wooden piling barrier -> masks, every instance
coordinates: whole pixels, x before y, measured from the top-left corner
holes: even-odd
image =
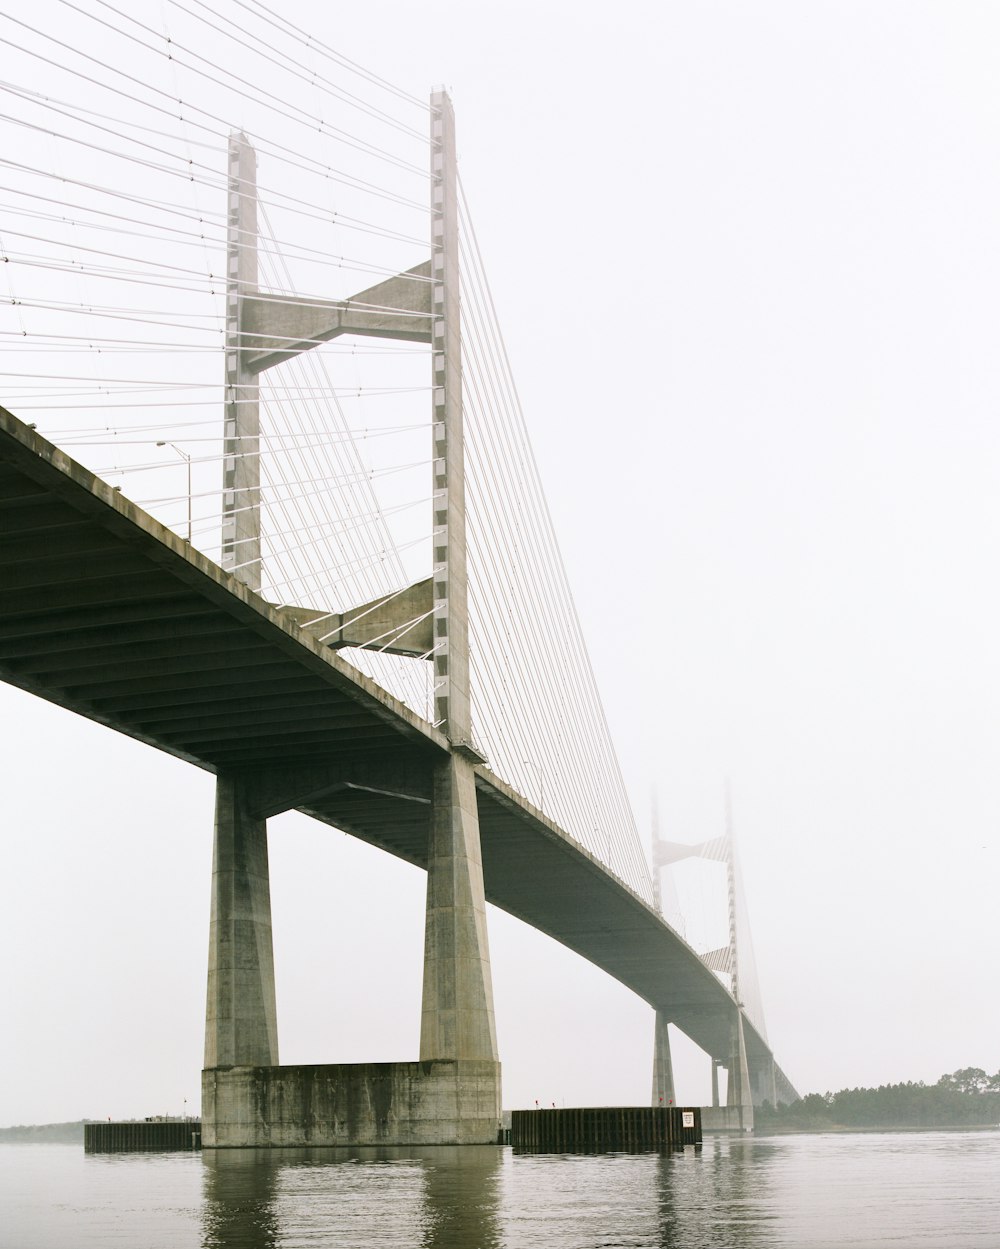
[[[649,1107],[560,1108],[511,1111],[510,1142],[516,1153],[650,1152],[669,1152],[702,1143],[701,1113],[699,1107],[689,1108],[661,1106]]]
[[[139,1121],[114,1121],[85,1123],[84,1128],[84,1150],[90,1153],[172,1151],[201,1149],[201,1122],[197,1120],[143,1120]]]

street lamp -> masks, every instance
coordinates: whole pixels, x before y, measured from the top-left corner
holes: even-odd
[[[188,504],[187,539],[190,545],[192,538],[192,457],[183,451],[172,442],[164,441],[157,441],[155,446],[160,447],[169,446],[187,463],[187,492]]]

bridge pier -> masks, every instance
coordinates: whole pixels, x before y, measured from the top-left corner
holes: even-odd
[[[657,1010],[655,1014],[652,1106],[668,1106],[676,1104],[676,1097],[668,1028],[669,1020],[664,1012]]]
[[[738,1112],[740,1130],[748,1132],[753,1130],[754,1116],[743,1021],[742,1009],[737,1006],[734,1022],[732,1028],[732,1055],[729,1067],[729,1076],[727,1092],[727,1105]]]
[[[418,1062],[279,1066],[272,949],[265,816],[324,784],[316,771],[221,775],[218,780],[205,1053],[202,1087],[202,1138],[205,1148],[390,1144],[495,1144],[500,1126],[501,1098],[473,761],[456,750],[434,766],[428,825],[428,872],[420,1058]],[[343,771],[331,768],[327,784],[343,783]]]
[[[430,827],[420,1051],[420,1061],[469,1060],[498,1061],[474,770],[472,762],[453,753],[435,769]]]
[[[775,1108],[778,1103],[776,1072],[776,1065],[772,1054],[762,1062],[751,1066],[749,1070],[749,1075],[752,1099],[754,1106],[762,1105],[765,1101]]]
[[[274,1065],[278,1060],[278,1045],[266,828],[266,821],[252,814],[248,807],[245,781],[236,774],[217,777],[204,1068]]]
[[[500,1125],[500,1067],[497,1054],[474,765],[485,761],[472,744],[461,366],[457,173],[453,109],[443,90],[431,96],[431,261],[349,301],[298,301],[284,297],[260,299],[257,287],[255,157],[244,135],[233,136],[230,153],[230,317],[227,323],[227,383],[248,388],[227,413],[227,490],[237,482],[240,463],[257,449],[255,373],[342,332],[406,339],[431,343],[433,476],[433,569],[430,581],[409,588],[414,604],[429,601],[430,639],[417,653],[434,668],[434,715],[451,743],[447,755],[433,766],[427,849],[428,876],[420,1057],[419,1063],[279,1068],[271,948],[265,818],[302,801],[291,773],[242,781],[260,797],[260,780],[284,796],[251,811],[236,780],[220,778],[202,1118],[205,1146],[495,1143]],[[225,562],[253,589],[259,588],[260,511],[230,494],[231,511],[244,517],[241,538],[228,516],[224,537]],[[255,458],[242,492],[255,505],[258,480]]]
[[[420,1057],[418,1062],[279,1066],[268,880],[265,814],[295,804],[302,794],[325,784],[316,770],[224,775],[218,779],[205,1055],[202,1088],[202,1138],[205,1148],[390,1144],[491,1144],[497,1141],[501,1115],[500,1071],[497,1050],[473,761],[456,750],[434,766],[428,822],[428,871]],[[343,783],[344,770],[331,767],[327,785]],[[385,785],[393,784],[387,767]]]

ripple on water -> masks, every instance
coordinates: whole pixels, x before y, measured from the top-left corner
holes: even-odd
[[[519,1156],[500,1148],[230,1151],[159,1155],[87,1155],[72,1146],[0,1146],[0,1249],[92,1249],[127,1245],[132,1249],[393,1249],[814,1249],[1000,1249],[1000,1131],[712,1138],[702,1148],[667,1157],[653,1155]]]

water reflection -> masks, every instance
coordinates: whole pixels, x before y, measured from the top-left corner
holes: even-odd
[[[269,1150],[207,1150],[203,1152],[204,1175],[203,1244],[208,1249],[274,1249],[278,1245],[279,1227],[275,1196],[278,1167]]]
[[[430,1149],[423,1158],[425,1182],[424,1193],[426,1217],[420,1249],[498,1249],[503,1244],[499,1216],[499,1181],[503,1150],[492,1146],[456,1147]]]
[[[336,1150],[84,1155],[78,1146],[0,1146],[0,1245],[28,1249],[136,1249],[318,1249],[612,1249],[823,1249],[849,1245],[856,1249],[998,1249],[1000,1220],[1000,1131],[980,1132],[828,1135],[706,1140],[703,1151],[672,1155],[546,1155],[513,1157],[510,1149]]]
[[[771,1202],[769,1156],[772,1151],[764,1141],[743,1137],[708,1137],[703,1148],[658,1159],[658,1249],[763,1249],[774,1244],[772,1218],[768,1211]]]
[[[499,1249],[502,1245],[498,1207],[502,1149],[487,1146],[343,1149],[205,1150],[202,1249],[271,1249],[299,1242],[298,1234],[319,1235],[344,1249],[378,1244],[416,1246],[422,1249]]]

